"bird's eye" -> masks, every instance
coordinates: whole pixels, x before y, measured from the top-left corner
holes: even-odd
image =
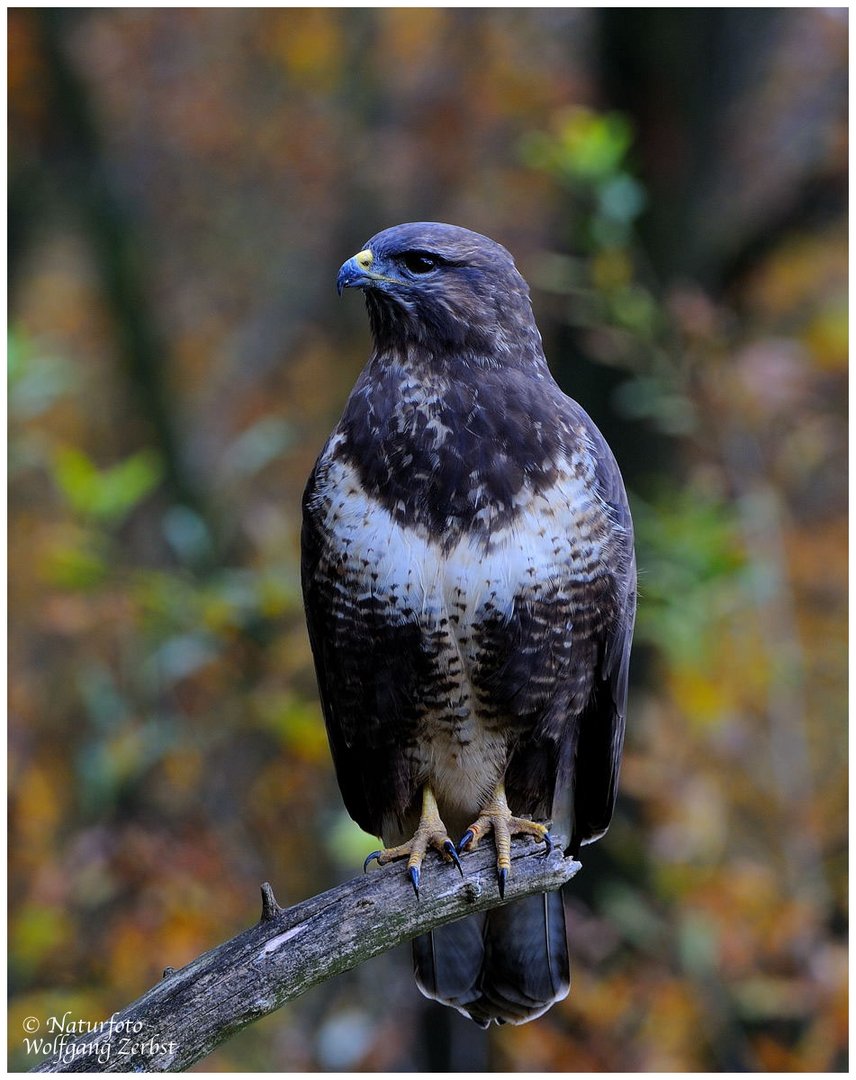
[[[402,261],[404,265],[411,273],[418,274],[423,274],[428,273],[436,268],[439,262],[437,258],[421,252],[413,251],[407,251],[402,256]]]

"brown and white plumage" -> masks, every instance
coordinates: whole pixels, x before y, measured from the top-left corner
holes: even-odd
[[[457,227],[419,222],[382,231],[340,271],[339,285],[364,288],[376,347],[309,479],[304,499],[303,582],[309,631],[337,776],[348,811],[365,830],[397,844],[415,830],[425,789],[433,793],[444,828],[459,836],[503,787],[512,813],[546,821],[568,806],[573,818],[555,826],[570,833],[573,850],[603,834],[612,816],[624,730],[628,664],[635,606],[635,568],[631,520],[620,474],[606,443],[583,409],[560,391],[547,367],[525,284],[507,251],[487,238]],[[561,898],[556,894],[521,901],[427,935],[413,946],[422,991],[462,1010],[480,1023],[530,1020],[567,992],[568,966]]]

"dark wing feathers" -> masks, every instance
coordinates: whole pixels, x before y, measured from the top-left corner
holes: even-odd
[[[414,789],[404,750],[415,730],[417,689],[429,676],[419,625],[391,626],[381,605],[358,601],[359,589],[336,589],[336,571],[325,563],[323,535],[319,527],[314,471],[303,497],[302,584],[309,637],[315,662],[321,702],[339,786],[348,812],[365,831],[380,836],[385,814],[404,815],[418,794]],[[394,716],[395,724],[383,722]]]
[[[572,851],[576,853],[581,845],[601,837],[609,826],[615,804],[626,722],[630,655],[636,611],[636,564],[631,516],[619,468],[605,440],[590,419],[588,425],[595,452],[597,485],[600,496],[609,508],[620,544],[613,570],[615,613],[601,642],[592,695],[578,722],[574,778]]]

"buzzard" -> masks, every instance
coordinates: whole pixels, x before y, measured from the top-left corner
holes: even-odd
[[[613,811],[624,731],[636,585],[632,524],[620,471],[603,437],[583,409],[560,390],[548,369],[524,280],[506,249],[483,235],[443,223],[408,223],[380,232],[338,271],[338,287],[364,290],[374,350],[311,474],[303,499],[302,580],[309,633],[329,740],[344,804],[360,826],[388,844],[365,862],[404,859],[417,894],[426,852],[434,848],[448,863],[492,833],[501,890],[508,878],[511,836],[524,833],[550,844],[546,821],[568,831],[572,852],[606,832]],[[561,895],[529,897],[441,928],[414,941],[415,976],[422,993],[457,1009],[481,1025],[533,1020],[569,991],[569,964]]]

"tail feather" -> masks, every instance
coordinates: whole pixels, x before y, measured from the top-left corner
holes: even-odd
[[[530,897],[440,928],[413,941],[413,952],[417,984],[425,995],[457,1009],[485,1028],[492,1022],[521,1024],[540,1016],[556,1001],[566,997],[570,985],[569,964],[563,905],[560,892],[554,892]]]
[[[447,925],[413,940],[414,967],[417,984],[424,995],[449,1005],[469,1016],[468,1008],[481,997],[480,980],[485,955],[484,932],[487,915],[480,913]]]

